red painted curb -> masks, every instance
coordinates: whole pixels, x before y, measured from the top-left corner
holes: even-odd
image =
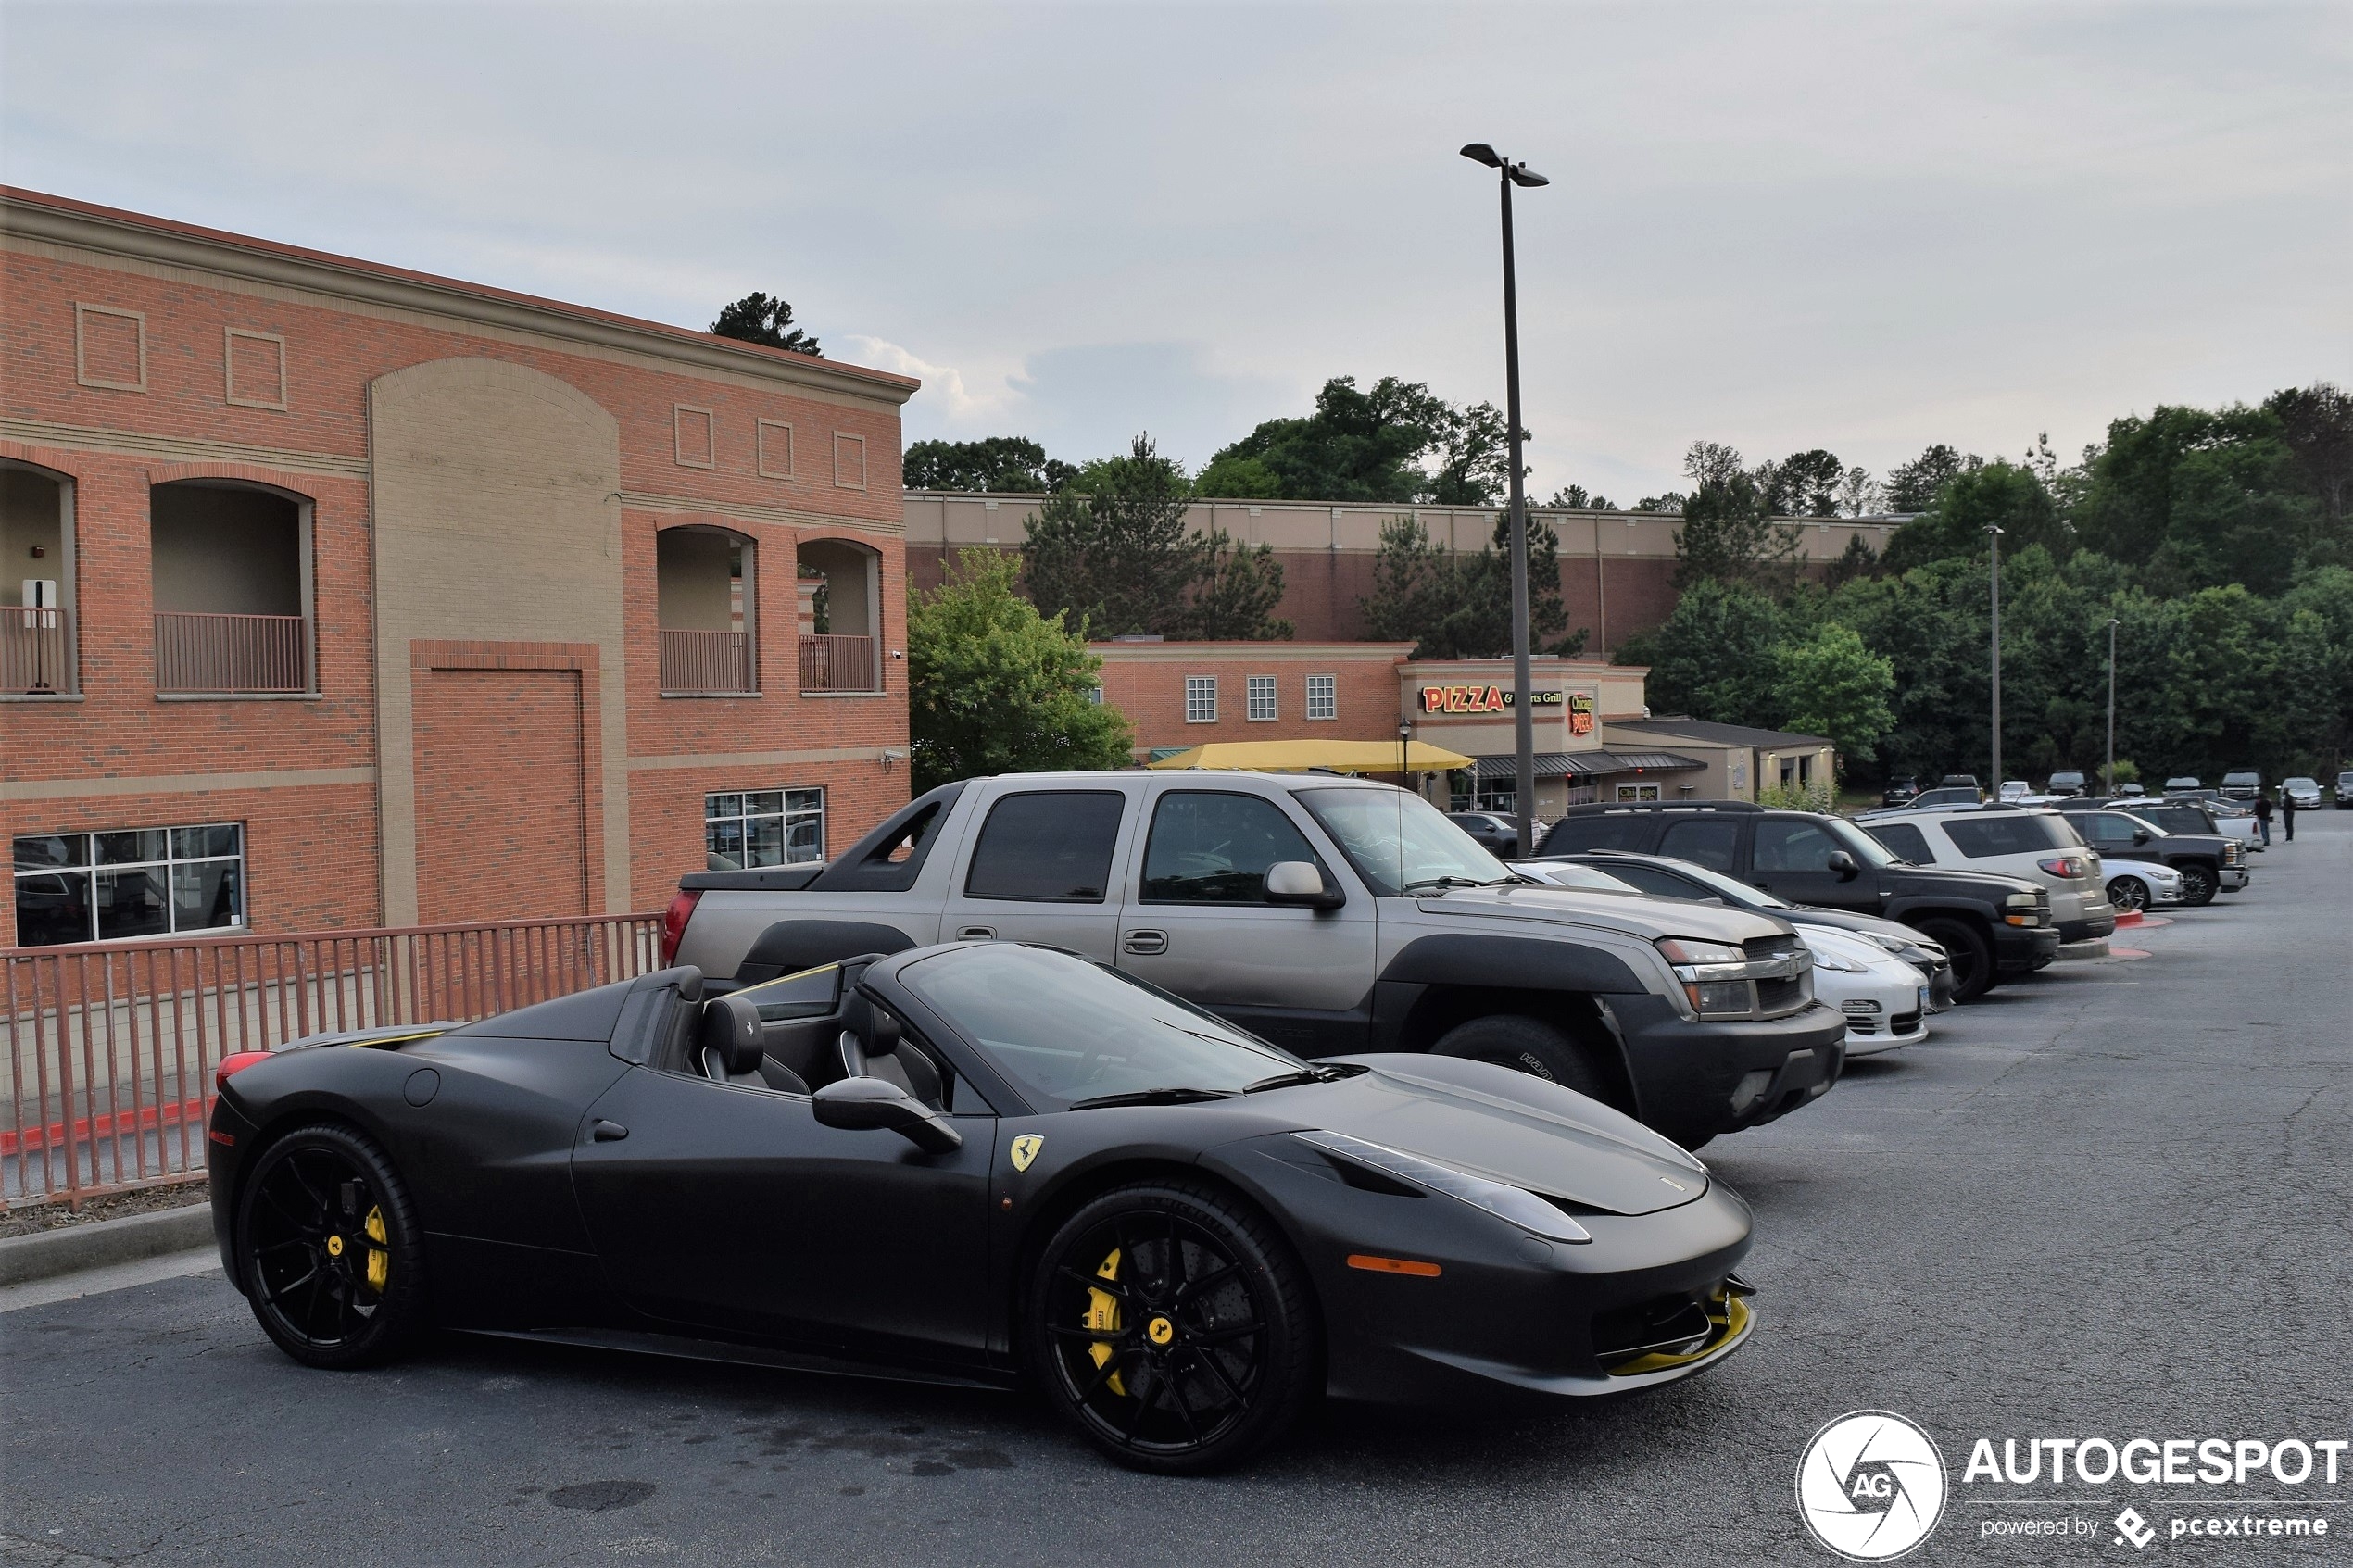
[[[2116,916],[2115,923],[2119,928],[2142,924],[2145,918],[2143,913],[2137,910],[2129,910]]]

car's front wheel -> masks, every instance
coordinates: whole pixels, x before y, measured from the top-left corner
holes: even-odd
[[[2106,890],[2108,902],[2120,913],[2144,911],[2149,903],[2147,886],[2135,877],[2122,876],[2109,881]]]
[[[2202,864],[2189,863],[2177,867],[2183,881],[2183,903],[2192,907],[2201,907],[2212,903],[2219,891],[2219,877],[2215,872]]]
[[[264,1148],[245,1182],[233,1236],[238,1271],[253,1311],[266,1333],[287,1355],[315,1368],[346,1369],[382,1363],[403,1350],[427,1324],[422,1225],[405,1185],[381,1148],[347,1126],[323,1123],[296,1129]]]
[[[1099,1449],[1124,1465],[1162,1474],[1197,1474],[1234,1465],[1281,1436],[1317,1390],[1323,1332],[1306,1272],[1271,1223],[1239,1198],[1210,1185],[1173,1179],[1122,1185],[1091,1199],[1060,1226],[1042,1252],[1028,1297],[1025,1339],[1032,1373],[1047,1398]]]
[[[1917,929],[1944,947],[1953,969],[1953,993],[1956,1003],[1972,1001],[1992,987],[1995,981],[1996,962],[1992,944],[1982,931],[1967,922],[1950,918],[1931,918],[1919,922]]]

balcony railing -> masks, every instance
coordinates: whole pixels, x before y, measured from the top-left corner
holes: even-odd
[[[875,639],[867,636],[836,635],[800,635],[799,640],[800,687],[803,692],[873,692],[878,690]]]
[[[188,613],[156,614],[157,686],[163,693],[304,693],[309,691],[308,618],[303,616]]]
[[[749,636],[744,633],[663,629],[659,633],[661,691],[666,695],[751,694],[755,689]]]
[[[0,695],[69,695],[77,690],[71,612],[63,609],[0,607]]]

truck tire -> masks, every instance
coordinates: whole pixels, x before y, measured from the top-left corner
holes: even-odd
[[[1969,922],[1950,916],[1931,917],[1917,922],[1916,929],[1945,947],[1954,969],[1954,1000],[1957,1003],[1970,1001],[1984,994],[1996,981],[1996,962],[1991,942],[1982,931]]]
[[[1631,1113],[1610,1089],[1591,1060],[1559,1029],[1536,1019],[1519,1015],[1491,1015],[1458,1024],[1431,1046],[1432,1054],[1488,1061],[1541,1078]]]
[[[2177,867],[2183,881],[2183,902],[2189,907],[2200,907],[2211,904],[2219,891],[2219,875],[2214,869],[2203,862],[2190,861]]]

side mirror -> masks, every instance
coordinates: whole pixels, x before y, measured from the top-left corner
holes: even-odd
[[[963,1136],[948,1119],[887,1080],[871,1077],[845,1078],[817,1089],[812,1098],[814,1116],[819,1124],[851,1131],[887,1130],[897,1132],[927,1154],[948,1153],[962,1148]]]
[[[2132,836],[2132,843],[2136,846],[2145,845],[2152,841],[2152,835],[2147,830],[2135,828]]]
[[[1828,856],[1825,863],[1828,869],[1837,874],[1842,882],[1854,880],[1859,873],[1860,868],[1858,863],[1850,852],[1843,849],[1835,849]]]
[[[1329,909],[1341,907],[1346,902],[1344,889],[1327,884],[1320,869],[1312,862],[1287,861],[1272,863],[1265,873],[1264,897],[1268,905]]]

